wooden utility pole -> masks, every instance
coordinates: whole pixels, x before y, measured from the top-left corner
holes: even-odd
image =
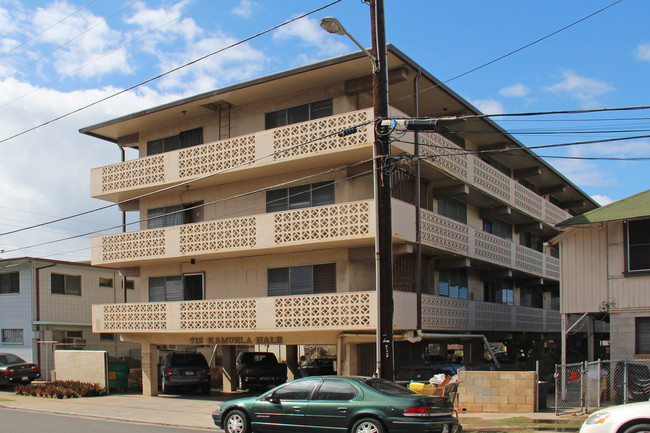
[[[393,329],[393,315],[394,311],[392,275],[392,226],[391,203],[391,174],[390,143],[386,128],[379,125],[380,120],[388,117],[388,72],[385,30],[384,4],[383,0],[367,0],[370,6],[372,37],[372,53],[376,60],[373,76],[373,95],[375,123],[375,156],[374,160],[375,176],[375,193],[377,228],[376,239],[376,267],[378,314],[377,321],[377,374],[381,377],[390,380],[394,380]]]

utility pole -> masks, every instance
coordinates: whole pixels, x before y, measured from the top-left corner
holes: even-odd
[[[375,194],[377,226],[375,260],[377,284],[377,301],[378,305],[377,330],[377,374],[381,377],[390,380],[394,379],[393,317],[394,309],[392,275],[392,237],[390,144],[387,128],[380,125],[381,120],[388,117],[388,72],[385,30],[384,0],[367,0],[370,6],[372,37],[372,53],[377,60],[373,75],[373,89],[374,117],[379,120],[375,125],[374,169],[375,175]]]

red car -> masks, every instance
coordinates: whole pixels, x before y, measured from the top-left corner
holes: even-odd
[[[40,378],[40,370],[37,364],[27,362],[21,358],[11,353],[0,352],[0,385],[27,384],[36,379]]]

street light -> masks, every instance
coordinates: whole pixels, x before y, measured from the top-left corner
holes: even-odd
[[[390,159],[390,141],[386,129],[379,121],[375,127],[375,144],[373,149],[374,173],[374,185],[377,226],[375,241],[375,261],[377,304],[377,329],[376,333],[377,357],[377,376],[387,379],[394,380],[393,335],[393,323],[394,305],[392,287],[392,227]],[[367,51],[356,39],[349,34],[336,18],[326,17],[320,21],[321,27],[329,33],[348,36],[372,61],[374,118],[380,121],[388,117],[388,73],[383,0],[367,0],[370,6],[373,48],[373,54]]]
[[[326,17],[320,20],[320,26],[326,31],[331,34],[344,35],[350,38],[371,60],[373,68],[373,74],[378,70],[378,60],[349,33],[347,31],[344,27],[336,18],[332,17]]]

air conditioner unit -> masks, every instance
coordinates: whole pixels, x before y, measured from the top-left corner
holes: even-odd
[[[86,344],[86,339],[84,338],[72,338],[71,341],[72,345],[77,346],[85,346]]]

